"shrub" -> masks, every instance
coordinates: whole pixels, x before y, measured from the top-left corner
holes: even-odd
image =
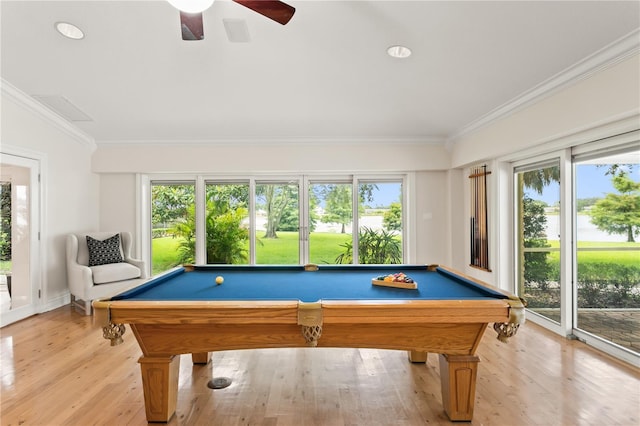
[[[395,234],[384,230],[376,231],[367,227],[363,227],[359,232],[359,242],[358,251],[360,264],[397,264],[402,263],[402,251],[401,242]],[[341,264],[348,264],[353,263],[353,249],[351,240],[339,245],[346,250],[336,258],[336,263]]]
[[[634,291],[640,284],[640,267],[622,265],[611,263],[579,263],[578,268],[578,305],[582,308],[640,308],[640,292]]]

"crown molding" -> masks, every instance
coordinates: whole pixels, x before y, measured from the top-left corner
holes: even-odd
[[[462,128],[447,139],[445,146],[448,150],[452,149],[458,139],[464,136],[540,101],[565,88],[617,64],[632,56],[640,53],[640,29],[637,29],[613,42],[520,95],[475,120]]]
[[[31,113],[41,118],[45,121],[72,138],[75,141],[88,148],[93,152],[97,147],[94,138],[85,133],[68,121],[45,106],[35,100],[30,96],[19,89],[4,79],[0,79],[0,92],[3,98],[9,100],[22,107]]]
[[[207,139],[195,140],[173,139],[162,139],[100,140],[96,141],[98,146],[126,146],[137,145],[141,146],[150,145],[210,146],[249,146],[272,145],[320,145],[324,146],[333,144],[338,145],[369,145],[374,144],[395,145],[426,145],[443,146],[447,139],[440,137],[404,138],[370,138],[358,137],[354,138],[342,137],[334,138],[275,138],[253,139]]]

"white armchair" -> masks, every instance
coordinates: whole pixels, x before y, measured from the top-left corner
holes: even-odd
[[[66,247],[67,273],[72,305],[83,309],[86,315],[91,315],[92,311],[91,302],[95,299],[111,296],[132,287],[139,285],[147,279],[146,266],[144,261],[131,258],[130,254],[132,239],[130,232],[91,232],[79,234],[67,234]],[[100,248],[108,248],[107,241],[111,242],[111,248],[116,248],[116,250],[98,252]],[[91,237],[92,251],[91,255],[87,242],[87,236]],[[116,234],[119,234],[119,246],[114,246],[117,242]],[[89,267],[91,259],[93,265]]]

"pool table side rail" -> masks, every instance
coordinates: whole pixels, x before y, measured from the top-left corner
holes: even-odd
[[[98,300],[93,303],[97,323],[104,325],[115,323],[178,324],[187,322],[207,324],[241,324],[268,323],[275,324],[296,323],[298,308],[305,303],[294,301],[122,301]],[[510,320],[512,308],[508,301],[499,299],[485,300],[365,300],[361,301],[345,300],[335,300],[321,301],[324,323],[400,323],[404,324],[423,323],[473,323],[506,322]]]
[[[471,276],[464,274],[457,270],[444,266],[438,266],[438,268],[448,272],[450,274],[456,275],[474,283],[480,286],[482,286],[494,292],[504,295],[506,299],[522,302],[524,305],[524,300],[508,291]]]

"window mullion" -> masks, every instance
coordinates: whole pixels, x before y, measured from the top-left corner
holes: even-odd
[[[256,181],[254,176],[249,179],[249,247],[249,265],[256,265],[256,224],[255,220],[256,216],[255,200],[256,196]]]
[[[205,181],[202,176],[198,176],[195,183],[195,211],[196,219],[195,258],[196,264],[206,264],[207,260],[206,255],[206,198]]]
[[[353,210],[352,217],[353,215],[352,226],[352,248],[353,264],[359,264],[359,189],[358,185],[359,183],[357,177],[354,175],[352,179],[352,206]]]
[[[302,264],[309,263],[310,256],[309,253],[309,237],[310,233],[309,226],[310,226],[309,219],[309,181],[308,176],[305,175],[301,177],[300,182],[301,187],[299,191],[299,231],[300,253],[299,257]]]

